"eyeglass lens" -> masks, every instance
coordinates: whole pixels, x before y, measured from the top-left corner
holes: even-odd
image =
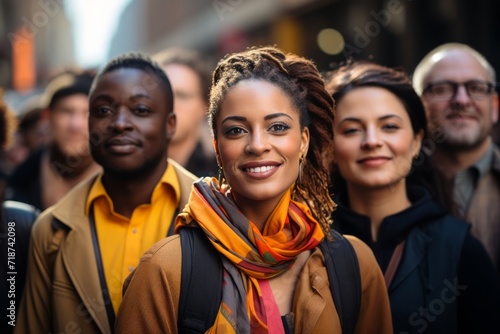
[[[474,99],[480,99],[485,98],[492,90],[493,86],[490,82],[473,80],[461,83],[450,81],[444,81],[440,82],[432,83],[427,86],[427,90],[435,97],[441,99],[450,99],[455,96],[456,96],[459,86],[464,86],[469,96]]]

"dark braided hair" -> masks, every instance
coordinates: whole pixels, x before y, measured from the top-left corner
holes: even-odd
[[[303,162],[301,177],[297,180],[293,196],[295,200],[301,200],[308,204],[313,214],[321,225],[326,235],[330,237],[331,214],[335,208],[335,204],[329,195],[329,183],[328,161],[333,152],[333,101],[325,88],[325,84],[314,63],[304,58],[291,54],[286,54],[274,47],[258,47],[227,56],[219,62],[214,72],[210,96],[209,115],[209,120],[214,138],[217,138],[215,119],[219,113],[221,104],[229,90],[241,81],[254,79],[267,81],[280,87],[290,98],[300,114],[300,122],[301,130],[308,126],[310,134],[310,140],[308,152]]]

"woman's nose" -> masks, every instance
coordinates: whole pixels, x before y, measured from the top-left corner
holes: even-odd
[[[258,132],[253,132],[249,137],[249,141],[246,147],[245,148],[245,152],[250,154],[259,155],[263,153],[269,149],[269,142],[265,134]]]
[[[377,147],[381,145],[381,141],[379,135],[375,130],[370,129],[365,132],[361,145],[364,148],[373,148]]]

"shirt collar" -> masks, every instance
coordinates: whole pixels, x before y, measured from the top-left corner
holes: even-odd
[[[472,167],[476,169],[479,173],[479,179],[488,173],[491,169],[491,168],[493,161],[493,155],[494,151],[493,149],[493,145],[490,145],[487,151]]]
[[[159,191],[159,187],[169,187],[174,190],[175,196],[175,202],[177,206],[180,200],[180,186],[179,181],[177,175],[173,166],[169,163],[159,183],[155,187],[152,194],[151,203],[153,203],[157,197],[163,195],[161,191]],[[91,204],[97,199],[101,197],[106,198],[112,210],[114,211],[113,204],[112,200],[107,193],[102,182],[102,178],[103,174],[100,174],[97,178],[92,186],[87,198],[85,210],[87,216],[88,216]]]

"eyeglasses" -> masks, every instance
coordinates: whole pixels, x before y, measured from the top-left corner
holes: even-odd
[[[430,83],[426,85],[423,92],[432,95],[433,99],[441,101],[446,101],[451,99],[456,96],[457,92],[459,86],[464,86],[470,98],[476,100],[480,100],[485,98],[494,91],[495,85],[491,83],[486,81],[476,80],[472,80],[461,83],[450,81],[441,81]]]

